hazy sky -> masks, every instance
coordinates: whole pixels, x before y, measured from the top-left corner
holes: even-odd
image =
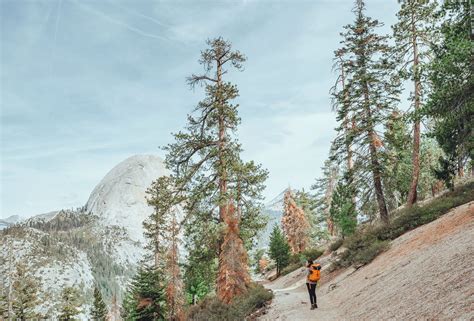
[[[185,77],[203,70],[197,61],[208,37],[223,36],[248,57],[244,72],[230,74],[230,79],[239,86],[242,123],[238,137],[245,149],[244,160],[254,159],[270,171],[265,194],[269,200],[290,184],[294,188],[308,188],[320,173],[320,168],[327,157],[330,141],[334,137],[335,115],[331,112],[329,90],[336,78],[331,70],[333,51],[338,48],[342,26],[351,22],[353,1],[296,1],[190,1],[40,0],[1,0],[1,217],[17,214],[24,216],[84,205],[92,189],[113,166],[131,155],[145,153],[164,154],[157,148],[172,141],[171,133],[183,128],[188,114],[202,96],[201,90],[191,91],[185,83]],[[398,5],[396,0],[367,0],[368,14],[387,23],[384,32],[390,32]]]

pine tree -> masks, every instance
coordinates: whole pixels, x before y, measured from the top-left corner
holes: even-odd
[[[65,287],[61,294],[61,300],[59,320],[64,321],[76,320],[75,316],[80,313],[80,303],[79,299],[80,297],[79,293],[77,289],[73,287]]]
[[[167,315],[166,306],[166,296],[164,282],[162,272],[146,265],[141,263],[127,290],[123,304],[123,316],[124,320],[131,321],[139,320],[146,321],[165,320]]]
[[[186,292],[188,296],[188,303],[195,304],[213,290],[217,273],[217,259],[215,259],[214,253],[209,248],[203,247],[195,247],[193,246],[190,252],[188,252],[184,275]],[[205,244],[206,242],[201,243]]]
[[[433,47],[434,57],[429,69],[429,76],[432,86],[427,105],[424,112],[434,123],[430,133],[437,141],[446,155],[440,158],[440,167],[436,172],[439,179],[443,179],[448,187],[453,188],[455,175],[462,176],[464,167],[469,159],[474,160],[474,61],[472,53],[474,49],[474,43],[471,28],[471,13],[473,9],[472,2],[468,1],[463,2],[445,1],[437,17],[444,18],[441,28],[441,42]]]
[[[37,294],[39,285],[38,284],[38,280],[28,272],[26,265],[20,263],[17,264],[12,285],[12,291],[11,295],[12,303],[12,310],[15,320],[30,320],[35,318],[39,315],[34,310],[38,303],[38,299]]]
[[[107,307],[103,300],[100,290],[97,285],[94,288],[93,298],[94,296],[93,306],[91,310],[91,318],[95,321],[104,321],[106,320],[107,312]]]
[[[275,225],[270,236],[269,253],[270,258],[274,260],[276,264],[277,276],[281,274],[282,269],[289,264],[290,254],[290,247],[279,227],[275,223]]]
[[[405,147],[410,146],[411,138],[410,133],[404,115],[401,111],[394,110],[387,121],[384,134],[385,140],[383,155],[384,172],[383,179],[388,201],[388,207],[392,210],[402,205],[407,199],[412,179],[412,164],[411,151]]]
[[[318,202],[317,198],[309,193],[303,189],[295,192],[295,201],[298,207],[302,209],[306,217],[309,224],[309,229],[307,234],[309,240],[307,245],[313,247],[319,245],[328,238],[326,226],[325,228],[324,223],[326,221],[326,217],[320,213],[318,213]]]
[[[166,293],[168,313],[167,319],[174,321],[184,320],[183,307],[184,303],[183,286],[180,268],[178,263],[179,257],[178,241],[179,227],[176,215],[176,209],[171,211],[171,218],[168,243],[169,245],[166,260],[166,268],[167,280]]]
[[[184,303],[183,288],[180,269],[178,261],[179,257],[178,249],[179,241],[178,237],[180,229],[176,214],[178,205],[184,200],[180,198],[181,195],[175,193],[177,187],[173,177],[159,177],[147,191],[148,196],[147,199],[149,205],[154,207],[154,212],[144,223],[145,235],[149,240],[148,249],[152,250],[154,259],[154,268],[158,271],[162,271],[166,278],[166,294],[168,313],[167,320],[183,320],[182,307]]]
[[[341,111],[342,118],[337,120],[341,122],[341,125],[338,129],[338,137],[336,137],[335,141],[345,146],[345,148],[340,148],[337,156],[345,158],[346,164],[346,172],[351,175],[354,164],[353,157],[352,135],[355,130],[355,120],[349,109],[350,98],[347,86],[348,86],[350,65],[350,61],[347,56],[346,48],[341,48],[334,52],[335,57],[334,58],[333,70],[339,73],[336,83],[330,90],[332,97],[332,109],[337,112]],[[333,159],[336,155],[332,155]]]
[[[234,297],[245,293],[250,283],[250,276],[248,270],[248,257],[242,240],[239,235],[239,228],[237,212],[233,203],[229,203],[229,207],[226,211],[227,214],[225,219],[226,229],[224,235],[224,240],[221,246],[221,252],[219,258],[219,270],[217,282],[218,296],[220,300],[226,303],[230,303]]]
[[[307,218],[304,212],[301,208],[296,205],[292,191],[289,189],[285,192],[284,199],[284,212],[281,221],[283,229],[284,234],[286,237],[293,253],[300,253],[305,250],[308,243],[309,223]]]
[[[143,223],[145,237],[148,239],[147,249],[152,251],[154,260],[154,265],[155,269],[163,269],[166,261],[165,256],[167,245],[169,231],[172,228],[170,224],[171,218],[171,214],[173,207],[180,203],[183,199],[178,199],[179,196],[175,194],[175,184],[173,177],[163,176],[152,183],[152,184],[147,190],[147,201],[148,205],[153,207],[154,211]]]
[[[251,263],[250,265],[254,267],[255,274],[256,273],[261,273],[262,271],[260,264],[261,258],[262,260],[264,253],[265,255],[265,250],[261,248],[259,248],[254,251],[251,257]]]
[[[210,241],[206,246],[214,250],[214,258],[218,258],[224,241],[223,232],[227,230],[226,222],[230,222],[226,213],[228,202],[232,200],[236,202],[240,232],[238,237],[255,238],[255,230],[263,228],[260,209],[261,193],[264,187],[263,183],[268,173],[252,162],[245,163],[240,159],[241,147],[235,138],[235,134],[240,122],[237,105],[231,103],[239,94],[236,86],[224,80],[230,66],[240,70],[246,58],[238,51],[234,51],[229,43],[220,38],[208,41],[209,48],[202,52],[200,61],[206,72],[202,75],[193,75],[187,79],[191,86],[204,85],[206,96],[188,117],[188,123],[185,131],[174,134],[175,142],[164,148],[167,152],[166,163],[175,181],[175,194],[183,197],[186,215],[184,222],[186,226],[185,237],[190,246],[201,246],[201,239]],[[240,271],[227,271],[232,274]],[[223,289],[217,288],[218,293]],[[218,287],[224,286],[221,282]]]
[[[345,175],[344,179],[339,181],[332,198],[330,213],[340,233],[343,238],[354,233],[357,226],[357,214],[356,210],[355,205],[352,199],[354,194],[350,180],[350,175]]]
[[[387,58],[390,51],[387,41],[387,37],[376,34],[374,30],[383,24],[365,15],[365,5],[363,0],[357,0],[353,11],[356,17],[355,22],[345,27],[346,32],[342,34],[343,38],[341,50],[344,54],[344,66],[347,73],[347,83],[339,97],[343,100],[339,107],[337,120],[344,123],[344,119],[351,119],[352,127],[349,135],[338,135],[344,139],[337,139],[334,143],[333,151],[337,155],[346,150],[348,144],[353,147],[358,159],[354,160],[353,177],[353,182],[357,188],[357,192],[364,192],[361,196],[362,202],[370,199],[374,190],[380,217],[384,223],[388,223],[389,217],[382,182],[382,167],[379,150],[383,146],[382,135],[378,131],[378,127],[384,123],[398,97],[399,91],[399,84],[398,79],[392,77],[393,62]],[[340,125],[337,130],[341,133],[347,132],[345,126]]]
[[[9,320],[9,309],[8,296],[7,289],[4,284],[3,282],[5,280],[0,281],[0,319],[5,320]]]
[[[325,219],[328,232],[331,237],[336,235],[334,223],[330,214],[330,209],[332,198],[333,193],[336,187],[339,176],[339,168],[330,158],[324,162],[324,165],[321,169],[322,173],[322,177],[316,180],[316,181],[311,187],[315,194],[315,210],[324,221]]]
[[[443,181],[439,180],[436,176],[436,171],[439,171],[440,167],[439,160],[444,154],[442,150],[435,139],[429,137],[422,140],[421,149],[421,166],[419,186],[419,191],[420,199],[424,199],[430,196],[434,196],[441,191],[444,187]]]
[[[403,79],[409,79],[413,82],[414,90],[410,97],[414,110],[413,116],[414,120],[413,129],[412,168],[412,179],[409,192],[407,199],[407,205],[410,206],[416,202],[417,198],[417,189],[420,173],[420,149],[421,129],[420,110],[422,107],[424,95],[426,91],[426,82],[423,81],[425,68],[428,63],[428,58],[434,38],[435,18],[434,14],[437,5],[437,1],[423,1],[407,0],[400,3],[401,7],[397,15],[398,21],[393,27],[394,37],[396,44],[393,49],[398,61],[400,62],[399,70]]]

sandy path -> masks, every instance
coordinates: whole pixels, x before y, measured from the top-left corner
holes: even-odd
[[[343,271],[338,275],[318,286],[317,292],[319,309],[310,310],[309,300],[304,283],[304,272],[296,271],[271,283],[264,285],[275,292],[275,297],[267,313],[258,320],[415,320],[474,320],[474,201],[457,208],[435,221],[407,233],[393,241],[390,249],[378,257],[370,264],[358,270],[351,269]],[[333,291],[328,290],[330,284],[338,284]],[[322,258],[323,267],[327,258]]]

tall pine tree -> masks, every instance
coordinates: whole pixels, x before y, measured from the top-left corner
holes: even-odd
[[[434,123],[429,133],[435,137],[446,156],[440,158],[440,167],[437,171],[438,178],[445,180],[449,187],[453,188],[455,175],[463,176],[464,167],[468,161],[474,159],[474,40],[472,29],[472,15],[473,5],[471,1],[445,1],[438,15],[444,19],[441,28],[441,42],[433,47],[434,57],[429,69],[429,76],[432,86],[427,105],[424,112]]]
[[[393,49],[399,63],[399,71],[403,79],[411,79],[414,89],[409,98],[413,107],[413,136],[412,159],[412,178],[409,193],[407,199],[407,205],[410,206],[417,201],[417,189],[420,173],[420,150],[421,128],[420,111],[422,107],[427,85],[425,73],[431,46],[434,42],[435,17],[434,15],[437,4],[437,1],[426,1],[406,0],[401,2],[401,7],[397,15],[398,21],[393,27],[394,38],[396,43]]]
[[[357,0],[353,11],[356,17],[354,23],[345,27],[341,50],[344,54],[344,66],[347,72],[347,84],[339,96],[343,100],[339,107],[337,120],[343,123],[345,119],[351,119],[353,128],[348,136],[344,135],[344,139],[335,140],[334,151],[346,150],[348,144],[352,146],[357,154],[357,158],[354,162],[354,182],[359,189],[363,189],[362,199],[370,200],[373,191],[374,191],[380,217],[386,224],[389,219],[382,181],[382,167],[379,150],[383,146],[382,135],[379,130],[380,125],[384,123],[398,98],[399,90],[399,82],[390,75],[394,65],[387,57],[390,51],[387,41],[387,36],[380,36],[374,31],[382,25],[379,21],[366,16],[364,0]],[[346,132],[345,126],[339,126],[338,132]]]
[[[235,137],[240,120],[238,113],[238,105],[232,103],[238,95],[238,90],[235,85],[224,80],[224,76],[229,72],[229,66],[241,71],[245,58],[243,54],[232,49],[231,45],[220,37],[208,41],[209,48],[201,52],[200,63],[204,66],[205,74],[189,76],[188,81],[191,86],[204,85],[206,96],[188,117],[188,123],[185,131],[174,134],[175,142],[167,146],[166,164],[171,171],[176,183],[175,194],[185,198],[184,206],[187,243],[203,239],[211,242],[205,245],[213,249],[215,258],[221,255],[222,246],[229,219],[227,211],[229,202],[236,202],[239,228],[239,237],[255,237],[254,231],[264,227],[261,217],[259,204],[264,181],[268,173],[252,162],[244,163],[240,157],[241,148]],[[220,281],[217,285],[217,292],[228,291],[229,284],[222,284]],[[226,271],[236,275],[241,271]]]

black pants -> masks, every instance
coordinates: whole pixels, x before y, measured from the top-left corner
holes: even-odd
[[[316,304],[316,285],[318,284],[312,284],[306,283],[308,291],[310,298],[311,304]]]

